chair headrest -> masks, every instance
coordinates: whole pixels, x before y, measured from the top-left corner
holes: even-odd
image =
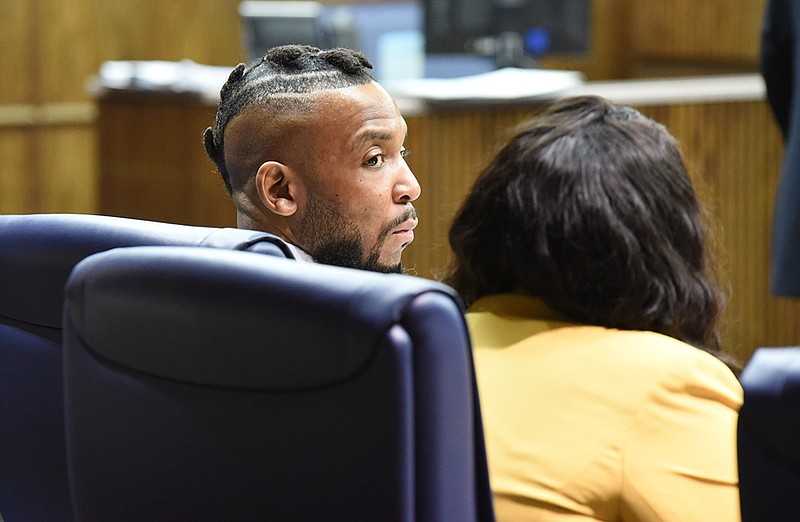
[[[421,294],[444,300],[458,321],[463,321],[461,301],[452,289],[436,282],[404,275],[388,275],[316,264],[290,262],[283,259],[240,252],[201,249],[140,247],[114,250],[89,257],[76,267],[67,286],[65,329],[74,331],[88,349],[102,358],[137,371],[184,382],[242,389],[279,390],[314,388],[345,380],[361,371],[388,334],[403,342],[402,323],[406,309]]]
[[[769,348],[765,347],[757,350],[742,372],[741,381],[744,392],[744,400],[740,415],[740,428],[745,421],[750,439],[747,443],[752,443],[756,440],[772,455],[782,461],[800,470],[800,416],[796,415],[800,407],[800,347]]]
[[[29,215],[0,215],[0,289],[0,315],[23,323],[54,328],[60,328],[65,283],[73,267],[82,259],[92,254],[118,247],[149,245],[173,245],[204,246],[240,250],[248,250],[285,257],[293,257],[286,244],[273,235],[257,231],[190,226],[107,216],[72,214],[33,214]]]

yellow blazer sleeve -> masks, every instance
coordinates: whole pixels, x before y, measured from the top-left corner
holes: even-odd
[[[736,426],[743,393],[740,385],[729,369],[714,357],[699,351],[694,358],[671,361],[671,366],[647,398],[629,432],[623,452],[623,477],[620,511],[621,520],[651,520],[685,522],[739,522],[740,516],[736,443]]]

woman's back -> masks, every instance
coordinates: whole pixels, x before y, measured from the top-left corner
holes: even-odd
[[[538,300],[516,294],[498,294],[481,298],[468,309],[467,318],[475,350],[475,361],[497,514],[500,521],[605,520],[727,521],[740,519],[736,459],[736,423],[743,392],[732,372],[717,358],[671,337],[652,332],[626,331],[569,323]]]

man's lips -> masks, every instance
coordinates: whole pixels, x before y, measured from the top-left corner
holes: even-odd
[[[417,220],[412,218],[406,221],[393,230],[391,234],[395,237],[401,238],[403,241],[403,247],[407,246],[414,238],[414,234],[413,230],[417,225]]]
[[[414,233],[412,231],[416,228],[417,224],[417,219],[408,219],[403,223],[393,230],[392,234]]]

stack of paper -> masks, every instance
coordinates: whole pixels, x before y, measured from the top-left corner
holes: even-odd
[[[432,103],[497,102],[511,102],[553,98],[560,93],[573,89],[583,84],[583,74],[573,71],[534,69],[504,68],[491,72],[472,76],[444,79],[427,78],[402,80],[386,83],[385,87],[395,97],[413,98]]]

